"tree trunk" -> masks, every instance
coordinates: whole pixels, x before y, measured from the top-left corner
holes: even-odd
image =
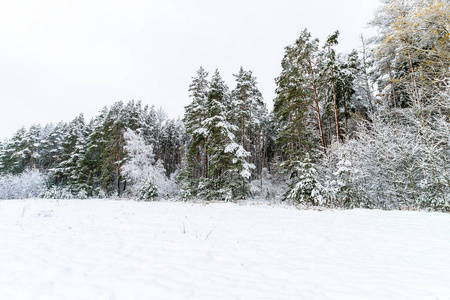
[[[391,84],[392,86],[392,91],[391,95],[393,102],[395,108],[397,108],[397,97],[395,91],[394,80],[392,74],[392,70],[390,62],[388,62],[389,75]]]
[[[315,82],[315,78],[311,60],[308,56],[307,60],[309,65],[311,77],[311,83],[314,93],[315,108],[316,112],[319,130],[319,134],[321,141],[322,147],[324,152],[326,152],[326,146],[323,131],[323,127],[320,112],[319,101],[317,89]]]
[[[338,115],[339,115],[338,112],[337,100],[335,84],[334,71],[332,66],[331,70],[332,80],[332,88],[334,104],[335,123],[336,133],[336,139],[339,143],[340,139],[340,129]],[[329,44],[328,49],[330,59],[331,61],[331,48]]]
[[[208,150],[208,146],[206,145],[205,145],[204,162],[204,173],[203,177],[206,178],[208,178],[208,153],[207,155]],[[207,143],[207,140],[206,141]]]
[[[363,57],[363,65],[364,77],[366,89],[367,96],[369,101],[369,105],[371,110],[371,113],[374,113],[374,109],[373,105],[372,100],[370,89],[369,81],[369,77],[367,73],[367,65],[366,60],[367,60],[365,44],[364,38],[361,34],[362,47],[363,47],[362,51]]]
[[[33,139],[30,146],[31,163],[31,168],[34,169],[35,167],[35,161],[34,152]]]
[[[243,100],[242,98],[243,104],[241,108],[241,123],[242,121],[241,128],[241,141],[243,149],[245,150],[245,88],[243,91]]]

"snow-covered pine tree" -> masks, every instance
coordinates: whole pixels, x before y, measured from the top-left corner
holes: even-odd
[[[351,134],[355,127],[352,121],[356,113],[360,119],[363,116],[367,116],[368,109],[363,103],[359,103],[361,99],[355,96],[356,90],[356,77],[360,71],[359,68],[360,64],[357,51],[353,51],[345,58],[335,52],[328,44],[331,40],[328,40],[322,53],[323,60],[319,67],[320,67],[319,77],[321,82],[321,93],[323,97],[324,114],[323,112],[325,139],[328,145],[337,140],[342,142],[345,135]],[[337,139],[337,129],[339,132],[339,139]]]
[[[186,161],[184,169],[181,175],[185,189],[190,190],[185,193],[195,196],[199,182],[201,177],[207,177],[208,156],[206,151],[207,131],[202,122],[207,118],[207,109],[206,105],[208,97],[209,85],[208,78],[208,73],[201,66],[197,72],[197,76],[193,77],[192,82],[189,87],[190,97],[192,101],[189,105],[185,107],[185,112],[183,120],[186,132],[189,138],[186,151]]]
[[[89,138],[91,131],[90,124],[86,124],[82,129],[81,134],[77,140],[75,153],[73,159],[74,167],[74,171],[71,176],[71,180],[78,198],[82,199],[89,196],[92,196],[94,191],[94,182],[91,159],[89,155],[88,149],[89,143]]]
[[[55,167],[50,170],[52,175],[51,182],[59,186],[63,186],[67,189],[71,191],[76,195],[79,193],[92,195],[92,184],[88,181],[91,174],[90,167],[85,165],[87,160],[86,153],[88,146],[89,129],[84,120],[84,116],[81,114],[66,125],[58,125],[53,132],[49,134],[49,140],[44,144],[48,147],[53,145],[58,148],[50,150],[50,157],[55,154],[56,158]],[[55,146],[56,141],[61,144]]]
[[[61,141],[60,150],[58,154],[57,162],[57,166],[53,169],[54,175],[57,179],[57,182],[63,185],[70,184],[71,179],[71,175],[75,172],[75,167],[76,163],[75,160],[77,156],[75,153],[78,139],[81,137],[83,129],[85,126],[85,121],[83,115],[80,115],[73,120],[69,123],[67,125],[63,134],[63,140]]]
[[[87,153],[88,160],[86,165],[90,165],[91,175],[90,181],[97,193],[105,193],[108,195],[118,194],[120,197],[126,189],[127,183],[122,173],[122,167],[125,162],[126,154],[124,147],[124,133],[127,128],[140,133],[146,142],[152,145],[154,150],[160,153],[155,158],[160,158],[165,155],[162,150],[164,150],[163,130],[166,120],[166,114],[162,109],[156,110],[152,107],[145,106],[143,109],[140,101],[131,100],[125,104],[121,101],[115,103],[110,107],[103,108],[99,115],[94,118],[90,125],[90,132]]]
[[[4,165],[3,159],[6,147],[6,140],[4,141],[0,140],[0,175],[4,173]]]
[[[20,159],[21,158],[14,154],[18,152],[21,147],[21,141],[24,134],[25,129],[21,128],[15,133],[11,139],[4,141],[1,153],[0,152],[1,170],[1,174],[6,174],[10,173],[15,174],[19,173],[23,171],[22,164]]]
[[[296,162],[302,161],[305,153],[313,154],[316,149],[325,148],[325,142],[323,132],[321,113],[319,102],[318,85],[315,66],[314,59],[318,51],[318,39],[312,40],[309,32],[305,29],[293,45],[285,48],[285,54],[282,61],[282,71],[280,75],[276,80],[276,97],[274,101],[274,114],[277,130],[277,141],[282,157],[283,166],[288,172],[292,169],[296,167]],[[317,128],[320,133],[317,135]]]
[[[164,127],[168,119],[167,113],[161,107],[155,110],[155,126],[153,129],[152,134],[156,143],[155,142],[155,147],[154,149],[156,157],[156,160],[161,160],[164,155],[163,151]]]
[[[97,189],[103,190],[109,195],[115,194],[121,196],[126,188],[126,182],[123,177],[121,170],[125,155],[123,134],[126,128],[136,130],[142,126],[142,120],[146,120],[142,115],[144,111],[141,106],[141,102],[132,100],[125,104],[121,101],[115,103],[110,107],[105,107],[93,121],[89,148],[91,160],[95,160],[95,165],[94,169],[99,187]]]
[[[329,148],[326,154],[322,156],[316,167],[319,181],[322,187],[322,194],[324,198],[323,205],[334,208],[348,208],[363,207],[364,205],[361,200],[359,189],[358,181],[362,179],[360,171],[357,169],[352,161],[357,156],[353,155],[355,150],[352,142],[346,142],[344,139],[344,142],[334,142]]]
[[[294,182],[291,186],[289,191],[285,194],[286,200],[296,203],[307,206],[317,206],[323,204],[322,187],[319,182],[317,176],[317,171],[308,154],[306,154],[304,160],[296,163],[296,167],[292,172],[296,174],[291,174],[291,177],[295,178]]]
[[[251,71],[246,71],[241,67],[238,74],[234,75],[236,79],[236,87],[232,92],[232,115],[231,122],[239,128],[235,131],[236,138],[236,142],[241,144],[244,149],[252,154],[246,160],[255,166],[256,172],[252,178],[259,178],[266,159],[265,155],[267,151],[267,144],[263,126],[267,120],[268,114],[262,95],[257,86],[257,82]]]
[[[42,129],[40,125],[33,125],[27,130],[23,127],[16,132],[11,139],[6,142],[0,158],[2,167],[4,173],[8,173],[17,174],[21,173],[28,168],[36,168],[38,163],[37,161],[40,156],[40,151],[41,131]]]
[[[336,53],[333,47],[338,44],[339,31],[336,31],[335,33],[329,36],[326,41],[324,46],[326,54],[322,57],[326,58],[322,74],[325,75],[323,79],[327,84],[330,83],[331,87],[331,91],[333,107],[335,126],[335,133],[336,141],[341,141],[342,136],[341,135],[340,123],[339,114],[339,110],[337,94],[336,86],[337,76],[337,70],[338,66],[337,62]]]
[[[35,169],[36,168],[40,165],[39,161],[41,157],[41,141],[43,137],[43,133],[42,131],[43,129],[40,124],[35,124],[31,126],[27,132],[25,141],[27,146],[27,151],[30,158],[29,159],[29,165],[31,169]]]
[[[62,137],[57,133],[57,129],[62,122],[56,126],[54,124],[50,123],[45,126],[42,131],[42,137],[40,143],[40,151],[39,168],[46,170],[55,167],[56,156],[58,153],[58,147],[61,143]]]
[[[173,119],[168,119],[165,123],[162,129],[161,148],[161,154],[159,160],[163,161],[164,167],[166,171],[167,177],[169,177],[177,171],[178,171],[181,164],[181,161],[184,154],[185,134],[185,129],[183,124],[180,119],[175,120]]]
[[[230,96],[228,88],[217,69],[210,82],[210,88],[206,104],[207,114],[206,118],[202,123],[202,127],[206,129],[206,133],[205,150],[208,156],[207,172],[207,176],[201,179],[199,186],[199,196],[206,199],[227,200],[231,200],[235,198],[245,198],[249,190],[248,179],[251,174],[252,165],[246,162],[246,158],[251,154],[235,141],[235,137],[233,133],[238,129],[228,121],[228,109],[230,102]]]
[[[139,190],[138,193],[138,199],[144,201],[149,201],[154,200],[159,196],[158,194],[158,190],[155,183],[153,179],[147,179],[143,184]]]

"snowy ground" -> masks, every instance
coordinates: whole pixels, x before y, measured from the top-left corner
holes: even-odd
[[[293,208],[262,205],[211,204],[207,205],[183,203],[98,200],[15,200],[0,202],[0,299],[236,299],[450,299],[450,215],[438,213],[357,210],[349,211],[300,211]]]

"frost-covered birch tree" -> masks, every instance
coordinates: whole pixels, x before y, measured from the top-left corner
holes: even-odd
[[[125,143],[124,147],[127,157],[126,161],[122,167],[122,173],[125,178],[127,183],[125,192],[127,196],[138,198],[145,200],[150,200],[157,197],[171,197],[175,195],[176,191],[176,186],[173,181],[169,180],[166,175],[162,160],[155,161],[155,156],[152,145],[146,143],[142,136],[128,128],[124,133],[124,137]],[[148,191],[151,189],[154,192],[150,195]]]

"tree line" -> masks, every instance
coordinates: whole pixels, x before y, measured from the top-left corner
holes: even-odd
[[[200,67],[189,86],[190,100],[182,120],[169,119],[163,110],[141,105],[141,101],[118,102],[104,109],[87,123],[81,115],[71,122],[44,126],[37,125],[21,129],[10,139],[0,143],[0,174],[20,174],[29,169],[36,169],[45,174],[47,187],[64,187],[73,195],[128,195],[145,199],[166,196],[175,196],[182,199],[231,200],[253,197],[278,198],[301,206],[354,207],[393,209],[426,209],[450,211],[450,143],[450,10],[448,1],[426,0],[384,0],[370,24],[378,29],[379,34],[367,40],[361,37],[361,48],[346,54],[335,51],[339,38],[339,31],[332,32],[322,44],[305,28],[294,43],[285,48],[281,73],[276,79],[276,94],[273,111],[268,111],[253,72],[241,68],[235,75],[234,89],[230,90],[217,69],[212,74]]]

